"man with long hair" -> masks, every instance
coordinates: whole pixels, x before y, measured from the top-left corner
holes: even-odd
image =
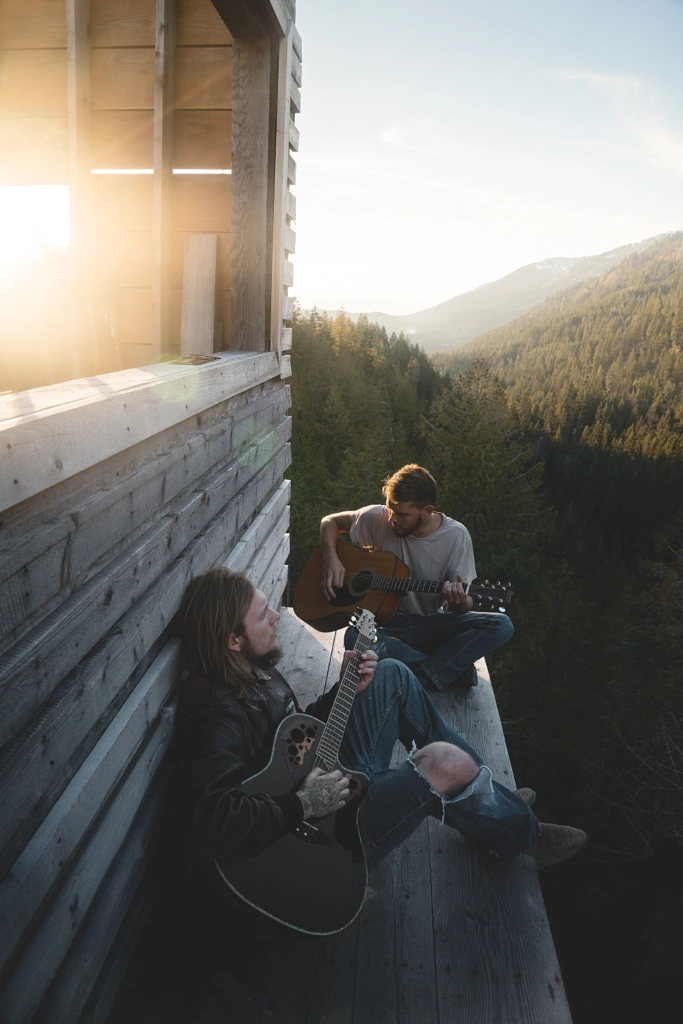
[[[343,586],[345,569],[336,552],[339,533],[348,532],[353,543],[377,551],[390,551],[408,566],[412,579],[446,581],[440,595],[418,592],[404,594],[399,612],[388,625],[379,629],[378,656],[394,658],[409,666],[423,684],[441,689],[453,684],[465,688],[477,685],[478,678],[473,662],[495,650],[510,639],[514,631],[510,618],[503,613],[473,612],[473,601],[464,588],[477,577],[471,538],[464,525],[435,510],[437,485],[431,474],[418,464],[407,464],[387,479],[383,488],[386,505],[370,505],[357,510],[329,514],[322,519],[320,533],[323,561],[322,587],[326,597],[333,601],[336,588]],[[346,637],[347,647],[354,642],[353,632]]]
[[[349,798],[349,781],[340,771],[312,770],[297,790],[284,795],[246,794],[240,784],[269,763],[276,728],[286,715],[298,711],[295,694],[274,666],[282,654],[277,637],[278,614],[247,576],[219,567],[197,578],[188,588],[179,615],[185,675],[178,715],[177,742],[181,813],[187,840],[198,864],[217,880],[216,863],[235,861],[256,853],[308,819],[321,818],[341,808]],[[526,854],[552,864],[574,855],[587,842],[584,832],[563,826],[539,824],[530,807],[534,795],[531,790],[510,791],[493,779],[490,769],[464,739],[442,720],[428,695],[406,666],[388,658],[379,663],[373,650],[360,655],[360,680],[339,756],[347,770],[364,773],[370,782],[358,816],[368,866],[374,866],[431,814],[497,854]],[[307,713],[326,721],[338,686],[306,708]],[[397,738],[412,752],[403,762],[390,768],[391,755]],[[359,655],[346,651],[344,661]]]

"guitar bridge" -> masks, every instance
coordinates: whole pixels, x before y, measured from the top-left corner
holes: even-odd
[[[304,841],[310,843],[329,846],[334,844],[333,838],[326,833],[312,825],[306,821],[302,821],[297,827],[292,830],[293,834]]]

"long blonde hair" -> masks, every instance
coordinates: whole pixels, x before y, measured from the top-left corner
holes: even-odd
[[[250,696],[255,690],[255,682],[250,663],[242,654],[229,649],[229,635],[241,636],[244,632],[245,620],[256,591],[255,585],[242,573],[235,573],[225,567],[212,569],[197,577],[189,586],[183,598],[178,615],[178,623],[182,639],[182,666],[191,676],[198,676],[229,686],[243,703],[251,706]]]

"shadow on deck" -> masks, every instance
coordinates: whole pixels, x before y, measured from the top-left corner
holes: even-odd
[[[207,896],[200,920],[196,907],[182,909],[183,896],[164,885],[108,1024],[284,1024],[560,1024],[572,1023],[534,864],[529,858],[497,859],[473,846],[432,818],[370,875],[371,894],[357,920],[339,936],[317,939],[300,936],[259,917],[255,922],[225,909]],[[500,783],[516,787],[486,666],[479,662],[479,685],[473,690],[433,694],[442,715],[477,749]],[[334,684],[339,674],[343,634],[320,634],[303,625],[288,609],[283,615],[279,633],[286,653],[281,667],[303,706]],[[394,756],[405,756],[399,744]]]

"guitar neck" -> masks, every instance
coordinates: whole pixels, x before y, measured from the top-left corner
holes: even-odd
[[[403,593],[416,592],[435,594],[441,593],[444,585],[444,581],[430,581],[407,578],[373,576],[368,589],[373,589],[384,590]]]
[[[360,679],[358,657],[348,662],[339,685],[339,689],[317,748],[315,763],[316,767],[322,767],[327,771],[334,770]],[[363,653],[369,649],[372,640],[360,633],[353,650],[359,654]]]

